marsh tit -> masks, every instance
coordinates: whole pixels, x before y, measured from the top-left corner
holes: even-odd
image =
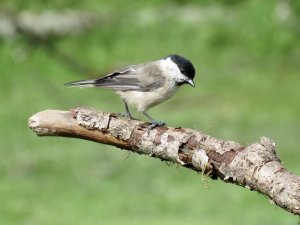
[[[195,73],[195,69],[192,63],[184,57],[174,54],[173,54],[156,61],[141,64],[133,65],[115,71],[103,77],[97,79],[76,81],[64,84],[67,86],[78,87],[103,87],[115,91],[124,100],[126,112],[125,115],[132,118],[128,105],[135,107],[137,111],[145,115],[152,123],[149,127],[150,129],[157,126],[166,124],[155,120],[147,114],[147,110],[157,105],[170,98],[182,84],[188,84],[195,88],[194,80]]]

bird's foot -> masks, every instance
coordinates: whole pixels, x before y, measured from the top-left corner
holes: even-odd
[[[125,117],[130,119],[134,119],[129,112],[125,112],[123,113],[119,113],[118,116]]]
[[[147,130],[148,128],[148,132],[149,131],[154,128],[158,126],[166,126],[166,123],[164,122],[156,121],[152,121],[152,123],[148,126]]]

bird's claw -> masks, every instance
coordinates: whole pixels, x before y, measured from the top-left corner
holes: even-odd
[[[164,122],[156,121],[152,121],[152,123],[148,126],[147,131],[148,129],[148,132],[152,129],[158,126],[166,126],[166,123]]]
[[[134,119],[131,115],[130,113],[126,112],[122,113],[119,113],[118,116],[125,117],[130,119]]]

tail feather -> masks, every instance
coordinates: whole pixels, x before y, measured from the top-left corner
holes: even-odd
[[[96,80],[78,80],[80,81],[75,81],[63,84],[66,86],[73,87],[95,87]]]
[[[123,91],[136,90],[140,89],[139,79],[135,78],[131,78],[123,77],[118,78],[107,76],[105,77],[96,79],[88,80],[83,80],[75,81],[64,84],[65,86],[72,87],[86,88],[91,87],[101,87],[116,91]]]

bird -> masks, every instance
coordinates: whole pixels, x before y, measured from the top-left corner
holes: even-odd
[[[167,125],[163,122],[160,122],[152,118],[147,112],[147,110],[165,101],[173,96],[181,85],[188,84],[195,88],[194,78],[195,76],[195,69],[191,61],[184,57],[177,54],[170,54],[170,55],[155,61],[128,66],[114,71],[106,76],[95,79],[74,81],[65,84],[65,86],[72,87],[100,87],[112,90],[118,94],[124,102],[126,111],[123,115],[131,119],[133,118],[129,110],[129,106],[136,108],[138,112],[139,112],[146,116],[151,122],[148,128],[151,129],[157,126]]]

